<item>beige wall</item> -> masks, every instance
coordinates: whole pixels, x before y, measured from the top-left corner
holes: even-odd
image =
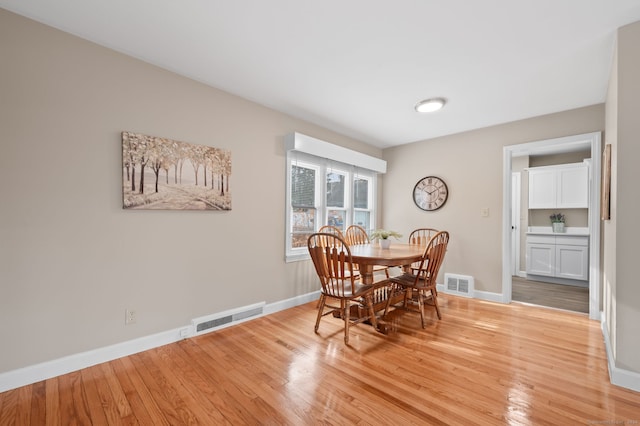
[[[497,293],[502,292],[502,232],[502,213],[503,146],[604,130],[604,104],[593,106],[482,129],[387,149],[383,152],[388,164],[388,171],[383,180],[383,226],[407,235],[412,228],[425,226],[448,230],[451,235],[449,249],[441,271],[474,276],[476,290]],[[416,182],[426,175],[437,175],[444,179],[448,186],[450,196],[445,206],[434,212],[424,212],[417,208],[412,201],[411,192]],[[489,208],[490,217],[481,217],[482,208]]]
[[[640,208],[640,194],[636,184],[640,178],[638,169],[640,124],[637,113],[640,109],[640,52],[637,47],[640,42],[640,22],[621,28],[618,32],[617,51],[610,81],[607,102],[607,143],[612,143],[612,215],[610,221],[605,222],[604,231],[604,312],[611,341],[616,367],[640,373],[640,291],[637,263],[638,243],[640,239],[640,231],[637,225],[637,213]]]
[[[319,289],[309,262],[284,263],[284,207],[285,157],[282,138],[294,130],[379,157],[381,150],[282,114],[18,16],[0,9],[0,130],[0,330],[0,373],[26,366],[190,324],[192,318],[261,301],[276,302]],[[133,131],[232,150],[232,212],[170,211],[122,211],[120,131]],[[137,310],[137,325],[124,326],[125,308]]]

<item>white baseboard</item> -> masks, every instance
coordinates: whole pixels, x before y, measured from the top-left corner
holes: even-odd
[[[0,374],[0,393],[92,366],[175,342],[191,336],[193,332],[191,323],[182,327],[120,343],[76,354],[34,365],[6,372]],[[313,301],[318,299],[321,292],[317,291],[300,296],[266,305],[263,311],[265,315]],[[247,320],[258,318],[257,316]]]
[[[318,300],[320,296],[320,290],[313,292],[309,293],[292,298],[266,305],[264,309],[264,314],[266,315],[297,306],[313,301]]]
[[[640,374],[632,371],[622,369],[615,366],[615,361],[612,348],[605,317],[605,316],[601,311],[600,315],[601,319],[601,326],[604,339],[607,357],[610,380],[612,384],[640,392]]]
[[[152,335],[81,353],[10,371],[0,374],[0,392],[6,391],[92,366],[98,364],[175,342],[181,339],[180,332],[183,328],[179,328]]]
[[[498,293],[488,292],[484,291],[474,290],[472,298],[477,299],[494,302],[500,303],[504,303],[503,299],[502,294]],[[444,284],[437,284],[436,287],[438,291],[447,294],[444,290]]]

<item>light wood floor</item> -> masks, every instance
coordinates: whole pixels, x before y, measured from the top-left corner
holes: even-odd
[[[440,322],[429,308],[431,319],[426,330],[420,328],[418,314],[396,311],[387,317],[392,329],[385,337],[363,323],[352,329],[350,346],[344,346],[341,320],[325,316],[317,336],[313,331],[316,311],[314,302],[248,322],[0,394],[0,424],[5,425],[100,425],[265,424],[282,425],[339,424],[385,425],[547,425],[638,424],[640,420],[640,393],[610,385],[601,326],[584,315],[518,304],[505,305],[440,294],[443,318]]]
[[[585,313],[589,313],[589,289],[586,287],[581,287],[549,283],[529,280],[518,277],[512,277],[512,300],[538,305]]]

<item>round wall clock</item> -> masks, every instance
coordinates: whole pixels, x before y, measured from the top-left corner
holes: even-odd
[[[439,209],[446,203],[448,196],[448,189],[446,184],[441,178],[434,176],[427,176],[416,183],[413,192],[413,199],[416,205],[421,209],[427,211],[433,211]]]

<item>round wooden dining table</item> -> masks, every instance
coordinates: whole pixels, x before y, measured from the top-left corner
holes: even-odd
[[[359,270],[363,284],[370,284],[374,283],[373,272],[374,265],[393,266],[401,266],[406,271],[410,272],[410,268],[412,263],[420,261],[424,253],[425,246],[414,244],[396,243],[392,242],[389,248],[382,248],[378,243],[351,245],[350,249],[353,263],[358,264]]]

